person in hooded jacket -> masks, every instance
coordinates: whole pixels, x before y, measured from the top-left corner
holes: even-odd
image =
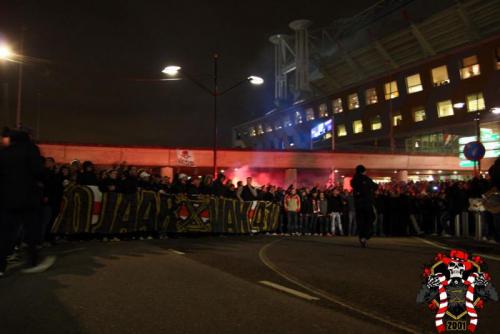
[[[55,258],[51,256],[41,261],[38,246],[42,241],[43,233],[39,216],[42,200],[42,193],[43,161],[39,149],[31,140],[26,132],[16,130],[10,133],[10,144],[4,149],[0,151],[0,232],[0,276],[4,275],[7,264],[7,257],[12,251],[21,226],[24,230],[28,253],[28,263],[29,268],[24,270],[25,273],[35,273],[44,271],[54,264]]]

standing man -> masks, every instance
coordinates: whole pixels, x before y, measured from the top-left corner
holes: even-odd
[[[253,185],[253,181],[252,177],[248,177],[247,179],[247,183],[243,188],[241,194],[241,198],[245,201],[254,201],[258,200],[258,193],[257,189]]]
[[[367,248],[367,242],[373,234],[373,223],[375,219],[374,208],[374,192],[378,187],[366,174],[366,168],[362,165],[358,165],[356,168],[355,174],[351,182],[351,186],[353,189],[354,203],[356,214],[356,219],[360,243],[363,248]]]
[[[284,205],[287,216],[288,227],[287,232],[292,235],[296,234],[299,235],[298,218],[299,214],[301,211],[301,199],[293,187],[285,197],[284,201]]]
[[[42,190],[43,162],[38,148],[31,140],[26,132],[16,130],[10,133],[10,144],[0,152],[0,263],[0,277],[5,273],[7,263],[6,258],[12,251],[21,228],[24,228],[25,240],[28,246],[28,265],[31,267],[23,271],[26,273],[35,273],[45,271],[55,262],[55,257],[47,257],[40,263],[38,248],[42,240],[43,228],[39,216],[42,200]]]

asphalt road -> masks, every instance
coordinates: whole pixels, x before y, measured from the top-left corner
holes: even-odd
[[[369,249],[361,249],[354,238],[344,237],[323,238],[317,237],[225,236],[142,241],[102,242],[71,242],[51,248],[47,251],[58,255],[58,261],[52,269],[43,274],[26,275],[19,272],[20,268],[10,270],[7,277],[0,281],[0,333],[170,333],[274,333],[435,333],[433,322],[434,313],[425,306],[416,304],[415,299],[421,283],[421,270],[446,243],[486,253],[490,274],[500,287],[500,253],[497,247],[451,240],[425,240],[410,238],[372,238]],[[479,316],[478,333],[500,333],[500,303],[488,303]]]

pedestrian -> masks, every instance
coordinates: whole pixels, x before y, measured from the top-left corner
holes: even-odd
[[[42,200],[42,191],[43,163],[39,149],[31,140],[26,132],[16,130],[10,133],[10,144],[0,152],[0,201],[1,205],[0,216],[0,276],[4,275],[7,264],[7,258],[13,251],[15,242],[21,228],[23,228],[25,241],[28,246],[28,269],[23,270],[24,273],[37,273],[47,270],[55,262],[55,257],[49,256],[40,261],[39,247],[42,241],[43,232],[39,216]]]
[[[378,187],[373,181],[373,180],[366,175],[366,169],[363,165],[359,165],[356,167],[355,174],[351,181],[351,187],[353,188],[354,204],[356,212],[356,218],[358,231],[359,241],[363,248],[367,248],[367,241],[372,237],[373,222],[375,218],[374,209],[374,192]]]
[[[339,235],[344,235],[342,223],[341,218],[343,207],[343,200],[340,194],[339,189],[335,188],[332,192],[331,196],[329,196],[328,201],[328,209],[330,217],[331,229],[331,235],[335,235],[337,229]]]
[[[257,188],[253,186],[253,181],[252,177],[248,177],[247,179],[247,183],[243,188],[241,194],[241,198],[245,201],[256,201],[258,198],[258,193]]]
[[[287,232],[290,234],[299,234],[298,227],[298,216],[300,212],[301,206],[301,199],[297,194],[295,188],[291,188],[288,194],[285,196],[284,203],[285,210],[287,214],[288,228]]]
[[[317,205],[319,209],[319,211],[317,214],[317,222],[319,229],[319,231],[320,235],[327,236],[331,236],[331,226],[328,214],[328,202],[323,191],[319,193],[318,203]]]

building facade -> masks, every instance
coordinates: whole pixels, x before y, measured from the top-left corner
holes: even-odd
[[[477,117],[482,128],[489,133],[500,133],[500,1],[464,1],[439,10],[417,23],[406,17],[408,26],[348,50],[337,48],[338,57],[329,56],[330,62],[323,61],[322,74],[313,69],[310,78],[311,86],[321,88],[313,96],[296,100],[291,106],[274,109],[263,117],[234,127],[235,145],[260,149],[310,149],[344,151],[380,151],[458,154],[460,147],[460,138],[477,135]],[[400,13],[408,15],[405,8]],[[333,92],[328,94],[321,93],[328,90]],[[499,151],[490,153],[498,155]]]

